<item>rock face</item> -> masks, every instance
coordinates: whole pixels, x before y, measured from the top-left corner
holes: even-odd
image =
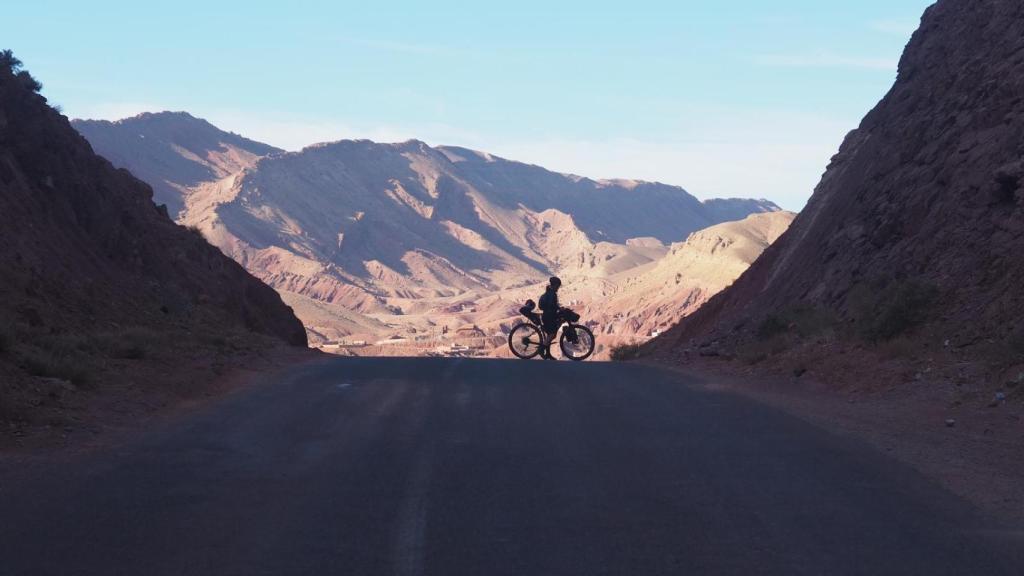
[[[736,283],[651,346],[665,355],[693,340],[735,342],[749,338],[766,317],[799,307],[815,309],[835,319],[846,330],[876,339],[905,334],[941,333],[955,345],[983,341],[999,343],[1021,337],[1020,319],[1024,314],[1024,128],[1024,4],[1016,0],[941,0],[928,10],[902,57],[895,86],[844,141],[809,203],[791,227]]]
[[[299,347],[307,343],[303,327],[279,296],[196,234],[174,223],[153,204],[151,187],[93,153],[87,141],[32,88],[26,73],[16,75],[18,63],[7,52],[0,68],[0,269],[4,270],[0,288],[0,315],[5,331],[16,325],[51,335],[119,326],[143,326],[189,338],[188,330],[206,329],[211,335],[228,326],[274,336]]]
[[[182,199],[180,222],[197,228],[214,244],[282,294],[304,320],[313,340],[321,342],[349,338],[372,340],[397,333],[423,335],[443,328],[479,324],[488,335],[498,333],[515,312],[508,301],[525,293],[536,299],[536,286],[553,273],[580,279],[606,279],[665,256],[668,243],[682,241],[693,232],[754,213],[777,212],[779,207],[765,200],[726,200],[701,202],[679,187],[635,181],[599,181],[563,174],[458,147],[433,147],[416,140],[395,144],[349,141],[313,145],[293,154],[276,152],[227,166],[221,159],[259,152],[259,148],[235,135],[209,132],[207,123],[179,114],[161,113],[113,123],[76,122],[99,152],[121,160],[134,173],[159,175]],[[177,143],[156,147],[153,154],[137,154],[125,149],[138,139],[142,126],[162,128],[145,131],[145,141]],[[177,177],[171,166],[188,166],[188,171]],[[464,305],[483,301],[494,306]]]

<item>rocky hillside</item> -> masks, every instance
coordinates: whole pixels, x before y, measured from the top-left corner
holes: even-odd
[[[422,333],[446,325],[433,319],[466,299],[494,295],[540,283],[551,273],[597,278],[615,274],[664,256],[668,244],[709,226],[755,213],[779,211],[768,201],[734,199],[701,202],[678,187],[635,181],[598,181],[557,173],[464,148],[432,147],[415,140],[397,144],[345,141],[314,145],[295,153],[272,152],[261,158],[209,171],[197,181],[194,166],[224,166],[225,150],[240,158],[239,136],[209,131],[205,122],[178,114],[160,113],[114,123],[76,122],[100,153],[125,160],[125,165],[138,174],[157,174],[180,194],[184,207],[178,221],[201,230],[209,240],[277,290],[294,306],[315,340],[374,339],[390,334]],[[139,138],[140,125],[163,127],[164,132],[146,132],[145,141],[174,143],[143,155],[124,150]],[[504,312],[480,318],[460,317],[451,322],[497,322]],[[184,163],[192,168],[179,177],[169,168]],[[184,142],[205,142],[185,150]],[[97,138],[97,125],[108,131]],[[202,135],[186,136],[194,128]]]
[[[101,385],[107,378],[117,379],[118,363],[190,342],[201,348],[204,341],[221,341],[229,334],[262,334],[300,347],[306,343],[303,327],[277,294],[206,242],[200,235],[174,223],[153,204],[151,187],[93,153],[87,141],[37,92],[38,86],[8,51],[0,62],[0,267],[4,271],[0,285],[0,419],[17,413],[27,391],[36,387],[27,376],[54,377],[77,384]]]
[[[730,285],[788,228],[796,214],[788,212],[755,213],[740,221],[722,223],[691,234],[685,241],[672,244],[664,256],[644,266],[629,269],[612,276],[597,278],[602,292],[574,298],[587,303],[585,317],[596,321],[604,343],[610,345],[637,342],[665,331],[700,308],[713,296]],[[579,278],[586,285],[591,278]]]
[[[281,150],[219,129],[205,121],[183,112],[166,112],[156,114],[146,113],[114,122],[99,120],[73,120],[72,125],[89,140],[95,150],[112,162],[117,167],[131,169],[134,175],[151,185],[154,191],[154,202],[167,206],[170,214],[176,218],[184,206],[184,198],[193,187],[220,179],[252,166],[258,158]]]
[[[751,361],[781,353],[789,346],[823,357],[901,339],[915,360],[927,363],[940,356],[960,367],[960,378],[965,378],[965,361],[982,358],[992,369],[1013,371],[1024,359],[1024,222],[1024,6],[1016,0],[941,0],[928,10],[902,57],[896,84],[845,140],[807,206],[784,235],[730,288],[651,346],[652,352],[678,358],[687,351],[741,356],[752,347],[764,347]],[[907,368],[925,375],[932,365]],[[786,340],[764,349],[765,341]]]

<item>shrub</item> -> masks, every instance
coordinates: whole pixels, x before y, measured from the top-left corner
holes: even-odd
[[[641,348],[639,344],[633,343],[628,344],[622,344],[612,347],[610,353],[610,357],[612,361],[622,362],[637,359],[640,355]]]
[[[229,341],[227,337],[221,334],[207,334],[202,336],[201,341],[208,345],[221,349],[227,348],[229,345]]]
[[[14,56],[12,51],[8,49],[0,51],[0,67],[4,67],[13,74],[20,70],[22,65],[22,62]]]
[[[142,359],[147,357],[151,352],[159,347],[160,334],[150,329],[142,327],[128,327],[116,334],[116,340],[113,347],[109,349],[110,356],[117,359]]]
[[[113,352],[112,357],[118,359],[144,359],[147,355],[147,349],[144,347],[136,343],[126,343],[125,345],[118,348]]]
[[[80,334],[69,332],[49,332],[42,330],[29,330],[20,338],[25,344],[56,356],[62,357],[94,351],[94,346],[88,338]]]
[[[150,329],[141,327],[130,327],[119,330],[107,331],[95,333],[90,338],[91,348],[113,359],[142,359],[147,357],[160,346],[160,334]]]
[[[793,332],[801,337],[806,338],[814,337],[828,330],[836,325],[836,318],[832,313],[807,305],[798,305],[786,309],[780,312],[768,315],[758,326],[755,334],[760,341],[770,340],[782,334]]]
[[[2,320],[0,320],[0,355],[4,354],[11,350],[16,340],[13,330],[9,324]]]
[[[1020,361],[1024,361],[1024,326],[1020,326],[1012,332],[1007,340],[1007,347],[1010,358],[1015,362]]]
[[[42,85],[26,71],[22,69],[22,62],[14,56],[12,51],[8,49],[0,51],[0,68],[5,68],[7,72],[16,77],[22,84],[26,88],[34,92],[38,92],[42,89]]]
[[[769,314],[758,326],[756,332],[757,338],[762,341],[771,339],[778,335],[786,333],[789,328],[789,323],[779,315],[773,314]]]
[[[891,283],[876,294],[874,312],[866,312],[863,321],[863,336],[872,342],[887,341],[906,333],[925,322],[938,295],[938,289],[925,283],[913,280],[905,280]]]
[[[42,88],[42,84],[39,82],[26,71],[19,71],[16,76],[25,88],[33,92],[39,92]]]
[[[877,350],[883,357],[892,359],[907,358],[913,358],[918,349],[913,340],[905,337],[894,337],[887,341],[879,343]]]
[[[785,338],[772,337],[764,340],[753,340],[740,345],[737,350],[737,357],[743,362],[749,365],[755,365],[768,359],[769,357],[783,353],[789,348],[789,344]]]
[[[32,375],[47,378],[57,378],[69,381],[80,386],[88,384],[90,380],[90,371],[88,365],[82,358],[74,356],[63,356],[43,350],[29,349],[22,353],[21,364],[24,369]]]
[[[1024,163],[1018,163],[1002,167],[995,173],[995,186],[992,193],[994,201],[999,204],[1011,204],[1015,202],[1017,193],[1021,188],[1024,177]]]

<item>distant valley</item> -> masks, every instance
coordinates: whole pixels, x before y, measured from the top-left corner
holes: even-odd
[[[224,131],[187,113],[144,114],[117,122],[76,120],[74,125],[100,154],[152,184],[155,201],[181,223],[198,230],[213,244],[278,291],[305,324],[311,343],[343,354],[437,354],[461,342],[486,354],[500,354],[505,334],[523,300],[537,297],[548,275],[557,274],[567,282],[562,301],[572,304],[594,325],[604,354],[612,344],[648,340],[730,284],[786,229],[793,216],[766,200],[724,199],[701,202],[677,186],[628,180],[597,180],[562,174],[460,147],[433,147],[416,140],[393,144],[342,140],[289,153]]]

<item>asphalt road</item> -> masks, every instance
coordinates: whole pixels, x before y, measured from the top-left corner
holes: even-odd
[[[340,359],[294,369],[288,376],[262,383],[112,449],[0,477],[0,568],[1,575],[432,575],[865,574],[1022,574],[1003,533],[975,516],[969,507],[913,471],[872,450],[750,401],[701,390],[677,375],[635,365],[431,359]]]

